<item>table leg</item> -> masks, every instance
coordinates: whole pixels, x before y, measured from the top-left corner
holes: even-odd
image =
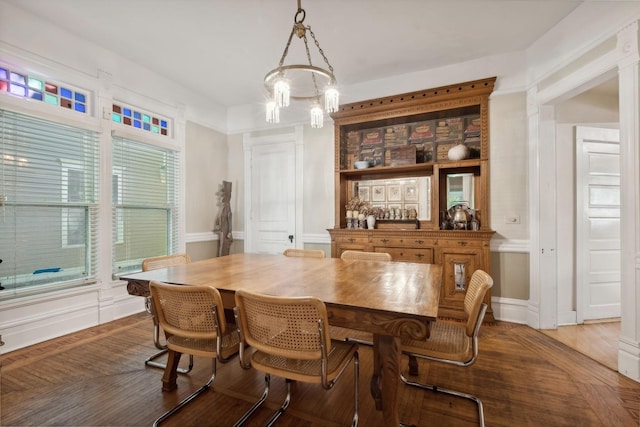
[[[182,353],[177,352],[169,349],[168,353],[168,357],[162,380],[163,385],[162,386],[162,391],[171,391],[177,388],[177,370],[180,359]]]
[[[400,424],[397,409],[400,372],[400,361],[401,351],[400,338],[392,336],[374,334],[374,354],[373,373],[371,381],[371,392],[376,404],[376,410],[382,410],[385,424],[389,426],[393,425],[396,426]]]

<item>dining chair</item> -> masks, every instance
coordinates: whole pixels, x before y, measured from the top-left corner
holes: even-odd
[[[241,289],[235,293],[236,306],[234,310],[241,340],[239,361],[245,370],[251,367],[265,374],[265,389],[260,399],[236,422],[235,427],[243,425],[266,399],[269,392],[271,374],[285,379],[287,388],[286,397],[280,408],[272,415],[265,425],[270,427],[285,412],[289,405],[291,397],[291,382],[296,381],[319,384],[328,391],[335,385],[352,361],[354,366],[354,411],[351,426],[356,426],[358,422],[358,387],[359,367],[358,344],[331,339],[330,335],[327,311],[324,303],[316,297],[284,297],[264,295]],[[245,361],[245,353],[247,344],[255,349],[249,361]]]
[[[298,249],[288,248],[283,253],[284,255],[290,257],[304,257],[321,258],[325,258],[326,256],[325,252],[320,249]]]
[[[212,386],[216,375],[216,361],[225,362],[238,353],[240,340],[236,325],[227,323],[225,318],[222,300],[219,292],[214,286],[192,286],[174,285],[151,280],[149,286],[155,310],[159,324],[167,334],[167,346],[169,350],[212,359],[212,374],[207,383],[181,401],[180,403],[156,419],[152,426],[157,426],[207,390]]]
[[[151,296],[145,298],[145,310],[152,315],[154,325],[153,334],[154,345],[159,351],[149,357],[145,361],[145,365],[164,369],[166,364],[154,360],[168,352],[167,345],[161,343],[160,336],[161,331],[154,311],[153,304],[151,300]],[[147,258],[142,261],[142,271],[147,271],[179,265],[187,264],[191,262],[189,255],[185,253],[171,255]],[[193,356],[189,355],[189,364],[187,369],[181,368],[177,369],[179,373],[187,373],[191,371],[193,367]]]
[[[347,251],[343,251],[340,258],[343,260],[353,260],[376,261],[391,261],[391,255],[385,252],[370,252],[350,250],[345,250]]]
[[[450,364],[463,367],[467,367],[474,364],[478,356],[478,332],[483,321],[487,306],[483,301],[487,292],[493,285],[492,277],[483,270],[476,270],[473,274],[466,292],[464,303],[466,322],[464,323],[441,320],[434,322],[431,326],[429,339],[423,340],[413,340],[409,338],[402,337],[402,350],[403,354],[420,359]],[[479,398],[464,392],[451,390],[434,385],[420,383],[408,380],[405,375],[401,373],[401,380],[407,385],[460,397],[471,400],[477,405],[480,426],[484,426],[483,404]]]

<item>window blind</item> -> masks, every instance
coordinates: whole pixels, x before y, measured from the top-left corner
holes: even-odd
[[[128,272],[141,270],[141,261],[146,258],[171,254],[177,252],[178,242],[178,200],[179,162],[178,153],[172,150],[117,136],[112,136],[112,209],[113,230],[112,234],[113,246],[113,272],[115,276]]]
[[[0,260],[0,282],[4,290],[0,290],[0,298],[39,292],[69,286],[80,285],[95,281],[97,260],[98,176],[98,136],[95,132],[0,109]]]

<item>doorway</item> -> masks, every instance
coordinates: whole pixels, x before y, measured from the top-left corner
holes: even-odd
[[[245,252],[256,253],[283,253],[284,249],[297,247],[302,236],[302,199],[300,195],[302,187],[301,175],[302,165],[302,127],[295,127],[294,132],[261,136],[244,135],[243,141],[244,145],[245,216],[246,231],[245,242]]]

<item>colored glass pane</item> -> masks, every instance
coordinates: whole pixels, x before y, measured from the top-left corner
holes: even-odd
[[[113,112],[118,113],[120,114],[121,112],[121,107],[119,105],[113,104],[112,109]]]
[[[26,85],[26,78],[25,76],[18,73],[12,72],[10,74],[11,78],[11,82],[18,83],[22,85]]]
[[[74,99],[79,102],[85,103],[86,101],[85,95],[81,93],[76,92],[74,95]]]
[[[130,117],[123,117],[123,122],[126,126],[127,125],[131,126],[132,121]]]
[[[74,105],[74,110],[80,112],[84,113],[86,112],[86,108],[84,104],[76,102]]]
[[[157,125],[159,124],[159,119],[155,117],[153,117],[152,122],[152,124]]]
[[[112,121],[117,123],[121,123],[121,117],[120,115],[116,113],[112,113]]]
[[[43,97],[42,92],[31,90],[29,90],[29,98],[41,101],[43,100]]]
[[[58,92],[58,88],[57,86],[47,82],[46,84],[45,82],[45,91],[53,94],[57,94]]]
[[[137,128],[141,128],[141,121],[137,120],[134,120],[133,122],[133,126]]]
[[[142,119],[141,118],[141,113],[136,111],[134,111],[134,118],[138,120]]]
[[[8,83],[5,81],[0,81],[0,91],[7,91],[8,89]]]
[[[155,133],[159,133],[159,127],[157,126],[152,126],[152,132]]]
[[[150,129],[150,124],[148,123],[144,123],[143,128],[144,130],[149,131]]]
[[[53,105],[58,105],[58,100],[57,96],[53,95],[49,93],[45,93],[45,103]]]
[[[64,97],[65,98],[72,99],[72,91],[66,88],[62,88],[61,86],[60,91],[60,96]]]
[[[42,91],[44,87],[44,82],[40,80],[30,77],[29,77],[28,81],[28,85],[30,88]]]
[[[129,117],[131,117],[132,113],[131,109],[129,108],[123,108],[123,115]]]
[[[167,134],[167,129],[163,128],[162,130],[161,128],[161,134],[166,136]]]
[[[165,120],[161,120],[160,125],[162,126],[160,127],[166,128],[167,126],[167,121]]]
[[[144,113],[142,120],[146,123],[150,123],[150,116],[145,114]]]
[[[10,79],[9,78],[8,70],[4,68],[0,68],[0,79],[6,80]]]
[[[72,108],[72,104],[71,100],[62,98],[60,100],[60,106],[66,108],[70,109]]]
[[[26,88],[23,86],[16,84],[11,83],[10,86],[10,93],[21,96],[26,96]]]

